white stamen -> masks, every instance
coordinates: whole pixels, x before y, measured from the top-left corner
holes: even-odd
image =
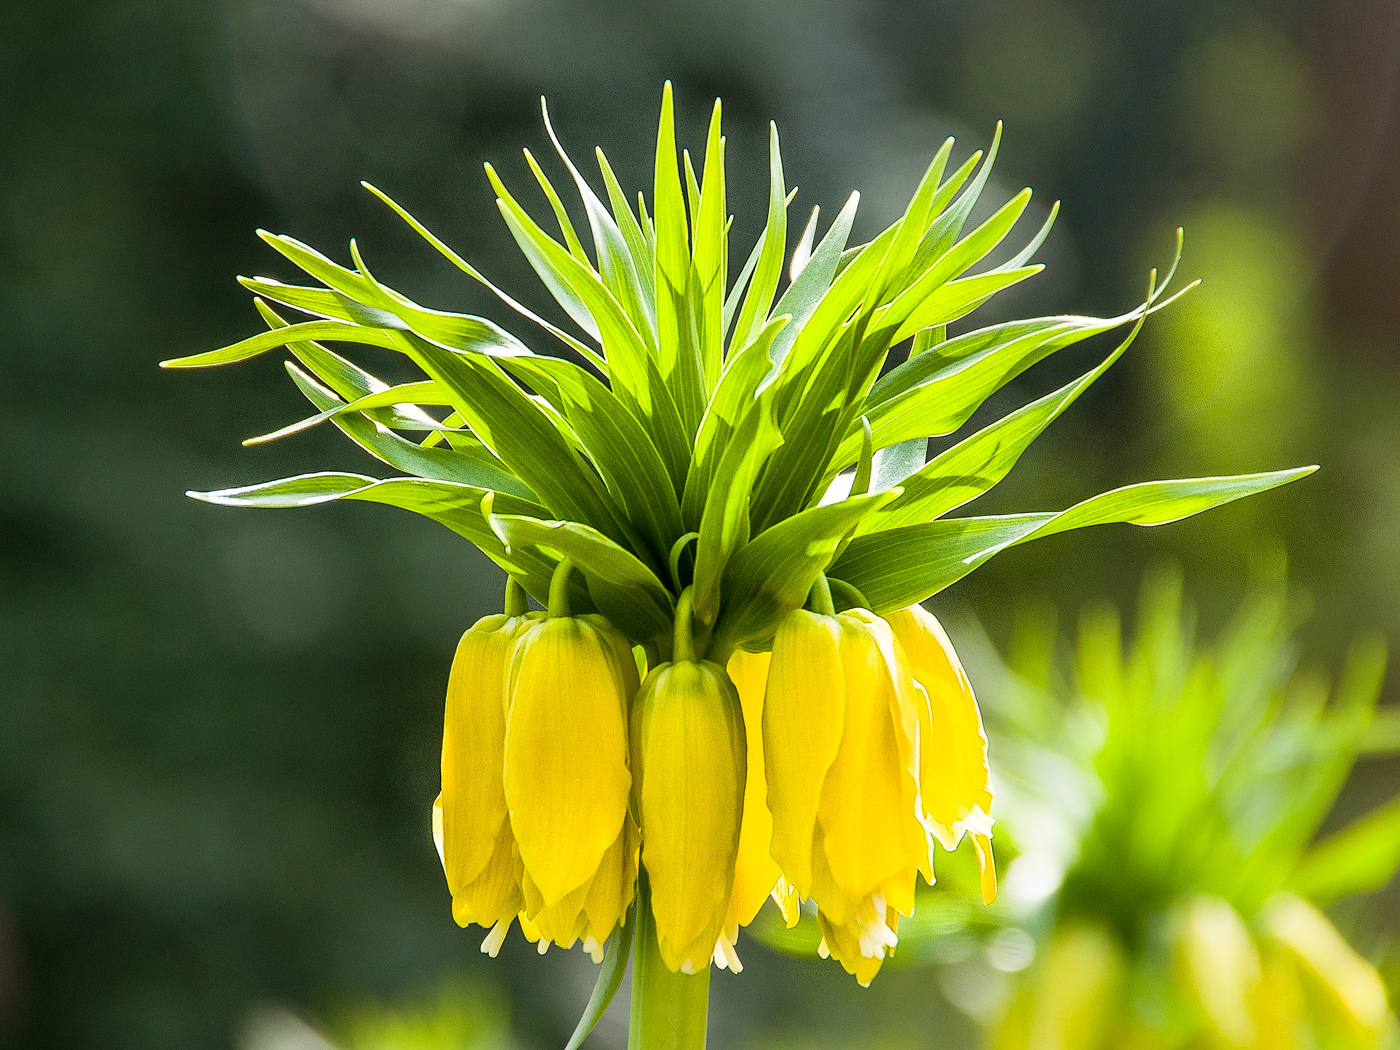
[[[493,958],[496,957],[505,939],[510,927],[511,920],[505,919],[497,922],[487,934],[481,945],[481,952]]]

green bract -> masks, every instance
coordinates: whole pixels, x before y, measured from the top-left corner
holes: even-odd
[[[699,642],[720,660],[738,644],[763,649],[779,616],[801,605],[823,571],[877,614],[926,599],[1008,546],[1073,528],[1108,522],[1163,524],[1300,477],[1315,469],[1139,484],[1097,496],[1060,513],[947,518],[1002,479],[1031,441],[1123,352],[1149,313],[1166,304],[1155,280],[1143,305],[1115,319],[1057,316],[999,324],[948,337],[947,326],[1042,268],[1030,262],[1054,217],[1008,262],[972,272],[1012,231],[1031,195],[1021,191],[972,232],[963,229],[987,181],[998,142],[948,173],[951,139],[936,154],[903,217],[866,245],[847,246],[858,199],[854,194],[819,240],[816,211],[789,254],[788,194],[773,128],[767,227],[732,277],[719,102],[715,105],[700,173],[677,163],[670,85],[666,86],[658,135],[652,213],[639,195],[636,213],[599,151],[606,205],[549,133],[584,203],[592,246],[591,256],[541,167],[525,154],[561,230],[561,240],[542,230],[488,165],[501,213],[521,250],[579,331],[571,335],[519,305],[378,189],[376,193],[449,260],[562,345],[571,356],[543,355],[487,319],[423,307],[376,280],[352,241],[353,268],[345,268],[288,236],[261,236],[318,283],[305,287],[245,278],[270,331],[218,350],[164,363],[174,368],[227,364],[284,346],[298,359],[286,367],[316,414],[257,441],[281,437],[329,420],[370,453],[405,476],[382,480],[351,473],[318,473],[193,496],[229,506],[288,507],[348,498],[392,504],[430,517],[469,539],[542,602],[555,566],[566,556],[577,566],[572,605],[601,612],[635,641],[668,650],[674,599],[692,583]],[[927,460],[927,438],[957,432],[989,395],[1049,353],[1121,327],[1129,334],[1101,366]],[[331,342],[397,350],[422,370],[423,380],[391,387],[327,347]],[[891,350],[910,340],[908,359],[881,375]],[[314,318],[289,324],[269,301]]]

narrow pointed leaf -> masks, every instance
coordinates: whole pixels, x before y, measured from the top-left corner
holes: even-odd
[[[856,537],[831,569],[830,575],[850,583],[866,595],[876,613],[898,609],[923,600],[966,575],[999,552],[1011,546],[1077,528],[1121,522],[1144,526],[1166,524],[1298,479],[1316,470],[1313,466],[1269,473],[1142,483],[1106,492],[1063,511],[1000,516],[944,519]]]

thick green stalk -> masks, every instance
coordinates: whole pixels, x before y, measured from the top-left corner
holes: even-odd
[[[628,1050],[705,1050],[710,966],[694,976],[670,972],[661,956],[651,911],[647,882],[644,874],[639,882],[632,961],[631,1010]]]

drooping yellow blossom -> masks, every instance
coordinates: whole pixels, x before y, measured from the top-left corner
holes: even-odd
[[[1269,902],[1261,916],[1261,926],[1270,939],[1292,956],[1305,981],[1319,992],[1335,1017],[1364,1045],[1376,1045],[1392,1023],[1384,984],[1374,967],[1351,947],[1324,914],[1308,901],[1294,894],[1282,893]]]
[[[925,826],[919,792],[920,709],[928,706],[887,623],[868,611],[855,609],[832,616],[799,609],[781,620],[776,631],[763,709],[763,731],[769,807],[773,817],[772,856],[798,894],[815,900],[825,933],[824,948],[863,984],[868,983],[889,949],[897,943],[897,916],[912,913],[915,877],[920,870],[931,876],[932,838]]]
[[[992,1050],[1096,1050],[1108,1046],[1153,1050],[1162,1046],[1147,1031],[1137,1028],[1131,1018],[1123,1019],[1122,998],[1129,963],[1115,934],[1096,922],[1075,922],[1053,935],[1032,981],[1014,1001],[1004,1022],[999,1026]],[[1115,1041],[1106,1037],[1119,1031],[1132,1033]]]
[[[770,894],[778,905],[788,926],[795,926],[800,916],[796,891],[784,879],[770,852],[773,822],[767,803],[767,791],[762,740],[762,710],[771,656],[767,653],[752,654],[741,649],[732,654],[726,668],[738,694],[742,708],[747,746],[747,768],[740,835],[732,895],[715,959],[717,965],[737,972],[742,968],[735,951],[739,927],[750,923]]]
[[[489,928],[510,920],[523,905],[520,887],[521,863],[509,821],[502,777],[505,733],[505,675],[515,641],[537,616],[492,615],[481,619],[463,634],[456,651],[447,689],[442,752],[442,789],[433,809],[434,836],[452,894],[454,919],[463,926],[473,923]]]
[[[671,970],[695,974],[709,965],[729,911],[744,801],[746,754],[745,729],[738,696],[724,668],[712,662],[694,660],[688,638],[677,646],[676,659],[650,671],[638,694],[633,714],[633,767],[640,786],[636,794],[643,832],[642,861],[648,875],[657,939],[663,961]],[[689,631],[688,617],[678,617],[677,635]]]
[[[1175,951],[1177,964],[1190,998],[1196,1005],[1208,1031],[1216,1045],[1243,1048],[1253,1045],[1256,1039],[1255,1007],[1262,975],[1259,953],[1245,923],[1229,902],[1213,895],[1198,894],[1184,906],[1176,924]]]
[[[983,899],[989,904],[996,896],[996,874],[991,845],[992,805],[987,739],[973,690],[948,637],[938,620],[920,605],[913,605],[885,617],[906,655],[911,674],[923,688],[928,700],[927,716],[921,709],[921,726],[928,728],[921,736],[919,771],[920,794],[934,834],[946,850],[955,850],[965,832],[972,836],[981,874]]]
[[[631,899],[636,867],[636,835],[627,818],[631,786],[627,734],[628,705],[637,688],[636,666],[627,643],[601,616],[573,617],[564,613],[533,622],[516,640],[507,677],[507,711],[504,744],[504,796],[522,864],[522,929],[567,948],[580,938],[595,952],[622,918]]]

